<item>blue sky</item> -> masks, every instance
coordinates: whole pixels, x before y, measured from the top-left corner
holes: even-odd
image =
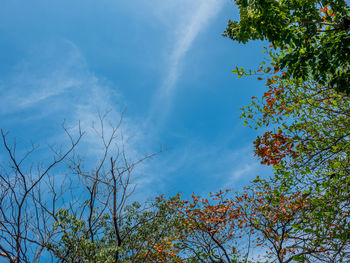
[[[241,45],[221,36],[229,19],[238,18],[238,11],[231,0],[150,0],[128,1],[124,0],[28,1],[2,1],[0,12],[0,126],[9,132],[12,138],[16,137],[19,146],[24,145],[32,140],[44,147],[49,144],[62,144],[66,142],[61,126],[64,120],[72,126],[80,121],[83,128],[88,130],[92,122],[97,120],[99,112],[109,111],[109,121],[117,123],[122,110],[126,110],[122,128],[129,156],[135,158],[157,150],[160,145],[168,150],[138,168],[134,178],[138,195],[147,196],[163,193],[203,193],[224,188],[233,188],[238,190],[258,175],[266,175],[271,172],[253,156],[252,142],[257,134],[242,124],[239,107],[249,104],[251,97],[261,95],[265,87],[255,79],[238,79],[230,71],[237,66],[255,67],[261,60],[263,43],[253,42],[246,45]],[[99,146],[93,133],[88,131],[81,147],[91,157],[98,153]]]

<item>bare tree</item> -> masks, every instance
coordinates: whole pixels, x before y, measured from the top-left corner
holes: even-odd
[[[116,263],[120,257],[121,246],[127,237],[120,229],[123,222],[124,210],[130,196],[134,190],[134,186],[131,182],[131,175],[136,166],[147,159],[152,158],[156,153],[143,156],[135,161],[129,160],[120,128],[122,121],[122,117],[116,127],[110,124],[106,127],[106,114],[99,118],[99,124],[92,127],[102,144],[101,156],[95,160],[96,164],[92,169],[84,156],[79,154],[78,145],[84,134],[79,125],[76,137],[64,125],[64,129],[71,144],[65,149],[54,147],[50,147],[53,153],[53,160],[45,166],[42,162],[34,164],[29,162],[37,147],[33,145],[23,156],[18,156],[16,150],[16,143],[10,144],[7,133],[1,130],[2,142],[9,162],[1,163],[0,182],[0,256],[8,259],[10,263],[21,262],[38,262],[42,259],[60,262],[82,262],[86,260],[96,261],[96,255],[101,253],[101,249],[106,247]],[[111,231],[106,235],[107,226],[112,226]]]
[[[42,198],[43,193],[40,189],[50,176],[51,171],[65,160],[73,151],[84,134],[80,130],[75,140],[70,135],[70,146],[65,150],[57,150],[52,160],[46,166],[40,163],[36,166],[32,165],[25,167],[24,163],[29,159],[37,147],[33,145],[23,156],[19,157],[16,150],[16,142],[10,145],[8,141],[8,135],[5,131],[1,130],[1,135],[3,146],[8,157],[8,162],[1,164],[0,179],[0,241],[0,255],[6,258],[11,262],[37,262],[41,255],[46,245],[50,240],[54,234],[50,226],[48,225],[49,219],[48,215],[55,214],[55,204],[57,200],[54,194],[53,199],[53,206],[45,207]]]

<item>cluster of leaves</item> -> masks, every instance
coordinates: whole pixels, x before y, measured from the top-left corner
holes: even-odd
[[[283,135],[281,129],[277,133],[273,133],[270,131],[264,133],[262,137],[258,136],[258,137],[254,143],[256,149],[254,153],[262,159],[261,163],[269,165],[277,165],[280,161],[288,156],[294,157],[298,153],[292,149],[295,147],[293,142],[287,135]]]
[[[315,212],[320,211],[319,204],[324,202],[324,198],[320,195],[314,197],[309,191],[296,191],[292,189],[289,191],[281,191],[280,185],[265,181],[258,178],[253,186],[245,190],[249,193],[244,203],[246,216],[249,220],[250,231],[253,231],[257,236],[256,242],[268,248],[268,254],[272,261],[276,259],[280,262],[288,262],[292,261],[301,262],[342,262],[347,256],[349,245],[348,240],[343,238],[339,235],[342,230],[344,217],[336,217],[329,213],[325,214],[323,213],[321,217],[315,217]],[[327,203],[327,206],[333,207],[333,204]]]
[[[249,258],[250,244],[246,244],[245,237],[250,239],[249,226],[249,218],[245,211],[246,206],[242,203],[247,201],[247,196],[244,198],[238,196],[234,199],[229,189],[225,191],[220,191],[214,194],[210,193],[207,197],[192,195],[189,200],[183,200],[179,194],[174,198],[167,199],[162,196],[156,200],[162,202],[172,213],[167,215],[167,225],[170,231],[153,246],[153,250],[148,251],[148,258],[153,259],[149,262],[217,262],[254,263]],[[261,261],[253,261],[257,263]]]
[[[54,254],[58,258],[66,262],[113,262],[113,256],[117,247],[108,245],[109,241],[105,235],[100,234],[101,238],[91,240],[90,234],[85,220],[78,219],[77,217],[69,213],[68,209],[61,209],[56,213],[57,220],[54,224],[55,230],[59,230],[62,234],[58,242],[49,244],[49,248]],[[102,227],[106,227],[107,215],[99,223],[98,228]]]
[[[300,78],[307,81],[311,74],[320,84],[334,88],[339,91],[350,93],[349,82],[350,84],[350,37],[349,33],[350,27],[349,5],[343,0],[235,0],[240,9],[240,21],[229,21],[228,26],[224,34],[234,40],[245,43],[250,40],[268,40],[276,48],[280,50],[279,56],[277,60],[277,67],[286,70],[286,77]]]
[[[170,232],[172,225],[179,221],[174,219],[175,211],[171,209],[163,199],[159,198],[147,207],[141,206],[137,201],[125,207],[122,218],[119,218],[120,222],[120,238],[122,241],[119,246],[117,244],[117,237],[113,228],[113,223],[109,215],[105,214],[98,219],[99,224],[95,227],[102,230],[92,239],[87,224],[87,220],[79,219],[64,208],[57,213],[57,220],[53,226],[61,232],[61,236],[57,243],[53,243],[49,245],[49,249],[54,253],[56,257],[64,262],[154,262],[155,258],[157,262],[169,262],[164,259],[172,258],[176,258],[176,256],[171,243],[166,240],[173,241],[172,232]],[[168,201],[176,202],[179,197],[174,197]],[[114,256],[118,252],[118,258]],[[176,260],[172,262],[181,262]]]
[[[191,200],[177,200],[177,202],[167,201],[167,204],[176,211],[178,222],[177,227],[172,230],[175,238],[175,246],[180,253],[179,254],[185,262],[201,262],[205,261],[216,262],[222,262],[219,260],[225,260],[230,263],[230,258],[238,256],[237,245],[235,241],[241,233],[245,223],[240,219],[239,214],[231,204],[232,202],[225,197],[226,193],[221,191],[215,194],[210,194],[208,198],[203,198],[199,196],[192,195]]]

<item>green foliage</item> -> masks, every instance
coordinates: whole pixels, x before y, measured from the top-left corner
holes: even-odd
[[[104,230],[105,234],[101,235],[98,239],[92,240],[87,226],[87,222],[78,218],[74,215],[70,214],[67,209],[60,209],[56,216],[57,220],[54,224],[54,229],[59,230],[62,234],[58,242],[58,243],[49,245],[50,250],[54,253],[54,255],[65,262],[69,262],[73,263],[78,262],[115,262],[113,257],[117,248],[116,246],[111,246],[108,236],[108,230],[107,225],[108,217],[106,216],[102,217],[97,228],[102,227],[106,227]]]
[[[251,104],[243,108],[242,117],[252,127],[257,129],[263,128],[266,132],[255,141],[255,153],[260,157],[263,164],[273,165],[275,172],[275,176],[266,182],[273,191],[266,195],[272,200],[281,196],[295,196],[301,193],[308,201],[304,206],[299,208],[299,213],[293,226],[294,231],[289,234],[298,233],[299,238],[303,237],[302,245],[296,246],[306,251],[314,251],[314,253],[295,252],[294,260],[302,262],[309,260],[313,261],[320,260],[342,262],[349,259],[350,250],[349,246],[350,230],[349,218],[350,200],[350,97],[339,93],[334,90],[317,82],[311,74],[307,80],[283,78],[283,74],[272,74],[266,72],[266,65],[260,71],[274,81],[266,83],[268,89],[260,99],[254,97]],[[266,232],[266,227],[258,230]],[[274,54],[270,53],[273,62]],[[273,201],[268,207],[274,205]]]
[[[276,59],[277,68],[286,70],[286,77],[307,80],[310,74],[322,85],[334,88],[338,91],[350,94],[350,23],[349,8],[344,0],[324,0],[320,1],[310,0],[235,0],[240,10],[240,21],[229,21],[224,35],[229,37],[233,40],[245,43],[250,40],[268,40],[274,48],[281,51]]]
[[[164,199],[157,199],[147,208],[136,202],[125,207],[123,214],[120,218],[120,234],[122,242],[118,247],[117,243],[117,239],[113,224],[109,215],[105,214],[99,218],[95,218],[97,223],[94,228],[97,234],[92,240],[88,225],[87,219],[79,219],[74,215],[65,209],[61,209],[56,215],[57,220],[54,225],[55,230],[59,230],[61,234],[58,243],[48,245],[50,251],[58,258],[66,262],[104,262],[108,263],[119,262],[142,262],[147,261],[148,255],[153,248],[154,244],[167,237],[172,226],[176,221],[170,219],[175,212],[165,203]],[[114,257],[118,251],[118,258]],[[176,200],[176,196],[171,200]]]
[[[262,164],[273,165],[275,176],[267,180],[258,179],[254,182],[264,188],[266,205],[262,213],[268,211],[281,201],[281,197],[295,197],[295,202],[301,196],[304,203],[293,216],[290,222],[289,236],[285,238],[292,247],[285,251],[286,255],[279,255],[281,262],[290,254],[296,262],[346,262],[350,257],[350,224],[349,220],[350,200],[350,94],[349,64],[350,62],[349,9],[344,1],[323,1],[254,0],[250,1],[236,1],[241,11],[240,22],[229,22],[225,35],[236,41],[245,43],[250,40],[268,40],[271,44],[264,52],[268,57],[254,73],[261,79],[266,78],[266,91],[262,98],[252,97],[252,104],[243,108],[241,117],[249,127],[265,131],[254,143],[256,155],[260,157]],[[257,220],[260,232],[264,233],[271,222],[270,218],[261,215]],[[279,238],[271,238],[265,235],[265,241],[272,243]],[[238,77],[250,74],[240,69]],[[282,211],[274,211],[271,215],[283,215]],[[276,222],[283,225],[284,218],[280,217]],[[299,242],[293,243],[293,237],[299,238]],[[257,200],[253,198],[251,204]],[[278,229],[273,230],[278,234]]]

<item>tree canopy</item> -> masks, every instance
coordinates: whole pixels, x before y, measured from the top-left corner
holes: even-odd
[[[334,88],[338,91],[349,94],[350,72],[350,24],[349,7],[344,0],[323,0],[319,1],[313,0],[235,0],[240,10],[240,21],[230,21],[224,34],[233,40],[245,43],[250,40],[266,40],[272,44],[274,48],[279,49],[275,69],[285,69],[285,78],[300,78],[306,81],[311,74],[318,83]]]
[[[270,41],[270,45],[265,50],[266,58],[255,71],[235,70],[238,75],[257,75],[259,79],[266,78],[266,90],[261,98],[253,96],[251,105],[244,107],[241,116],[250,127],[264,130],[263,134],[258,136],[254,143],[255,153],[264,165],[272,165],[275,173],[274,178],[256,179],[257,187],[265,189],[265,198],[269,205],[264,207],[264,212],[282,200],[289,200],[298,207],[297,213],[290,211],[296,221],[290,226],[285,226],[284,231],[291,231],[285,239],[291,238],[293,234],[298,233],[295,245],[287,254],[292,251],[294,255],[292,259],[298,262],[324,262],[340,262],[349,260],[350,227],[349,223],[350,193],[350,145],[349,48],[349,9],[345,1],[265,1],[236,1],[241,11],[240,21],[229,21],[225,35],[236,41],[244,42],[257,39]],[[281,239],[281,234],[273,238],[264,234],[268,241]],[[269,220],[258,231],[266,232]],[[286,216],[276,219],[283,225],[284,220],[290,216]],[[289,262],[285,256],[279,262]],[[301,248],[301,254],[297,251]]]

